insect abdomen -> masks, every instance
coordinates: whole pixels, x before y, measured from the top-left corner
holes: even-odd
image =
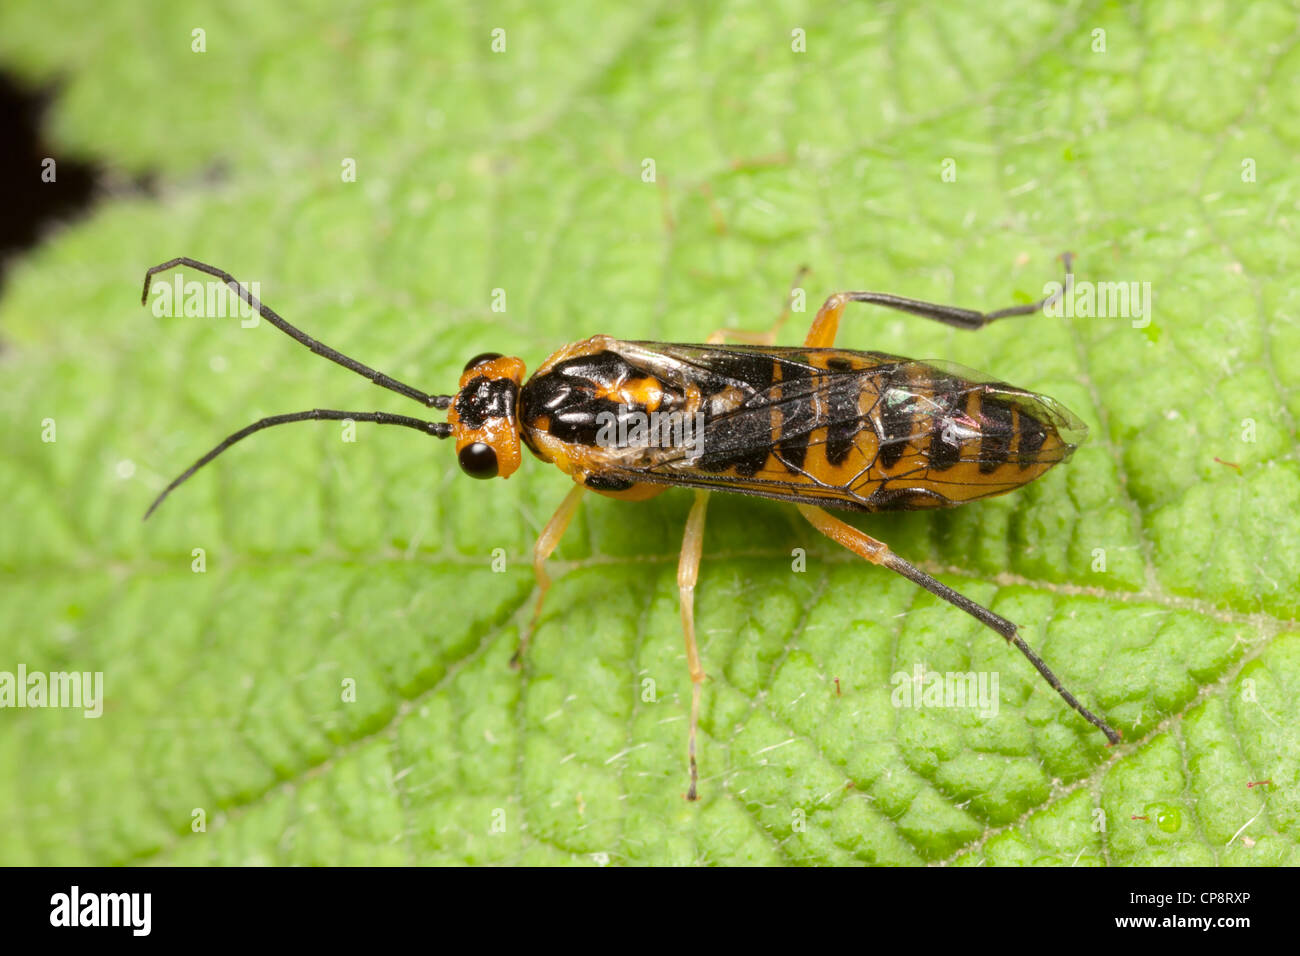
[[[1066,459],[1086,431],[1081,422],[1051,399],[1002,384],[970,381],[918,363],[907,364],[907,384],[892,385],[882,394],[882,403],[899,406],[881,417],[886,431],[900,432],[885,439],[879,461],[869,470],[869,478],[880,483],[871,494],[873,507],[882,509],[950,506],[1011,491],[1037,478],[1055,464]],[[886,464],[887,458],[898,458],[893,465]]]
[[[770,406],[771,412],[761,421],[770,434],[760,448],[751,433],[760,426],[758,416],[728,416],[710,422],[705,433],[705,455],[694,467],[676,466],[673,472],[686,483],[867,511],[900,510],[947,507],[1012,491],[1036,478],[1069,455],[1087,431],[1080,421],[1052,399],[998,382],[982,382],[947,368],[877,353],[819,348],[800,352],[783,351],[764,376],[763,401],[752,398],[745,404]]]

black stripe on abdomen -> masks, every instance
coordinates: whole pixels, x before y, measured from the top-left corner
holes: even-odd
[[[881,393],[880,419],[882,432],[878,460],[882,468],[891,468],[901,459],[908,439],[911,435],[913,426],[910,396],[910,383],[905,372],[895,370],[884,384]]]
[[[961,442],[953,440],[953,436],[950,432],[950,424],[948,418],[940,418],[937,422],[937,427],[932,434],[930,445],[927,456],[929,470],[940,471],[946,470],[956,464],[960,457],[961,451]]]
[[[810,380],[814,371],[804,365],[791,362],[782,365],[782,379],[780,383],[782,394],[801,392],[808,389],[808,394],[787,400],[782,399],[780,405],[780,422],[777,428],[777,456],[791,473],[797,473],[803,470],[810,434],[816,428],[814,395],[810,388]]]
[[[1026,469],[1036,463],[1038,455],[1047,437],[1046,429],[1040,421],[1022,411],[1019,416],[1019,439],[1017,457],[1021,469]]]
[[[998,400],[983,395],[981,405],[981,416],[982,420],[981,433],[979,471],[983,474],[991,473],[1008,461],[1015,428],[1014,413],[1012,407]]]
[[[855,448],[855,440],[864,423],[859,411],[860,384],[855,376],[831,376],[828,383],[826,397],[828,412],[826,455],[828,463],[833,466],[841,465]]]

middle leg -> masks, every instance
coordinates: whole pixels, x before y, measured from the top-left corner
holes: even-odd
[[[724,344],[730,341],[749,345],[770,346],[775,345],[780,331],[792,313],[792,299],[801,282],[809,271],[807,266],[803,266],[797,271],[785,300],[783,310],[773,325],[765,331],[719,328],[706,338],[706,344]]]
[[[701,666],[694,624],[694,591],[698,578],[708,501],[710,492],[697,489],[694,502],[687,520],[678,567],[678,582],[681,617],[685,642],[687,662],[692,684],[692,695],[688,743],[688,755],[690,782],[686,799],[692,801],[698,799],[698,773],[696,755],[701,686],[706,676]]]

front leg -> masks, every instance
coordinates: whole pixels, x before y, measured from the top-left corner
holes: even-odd
[[[581,484],[575,484],[553,515],[534,545],[533,565],[538,588],[538,595],[531,620],[510,663],[512,668],[518,668],[540,618],[544,601],[552,583],[545,569],[545,563],[558,545],[580,504],[585,490]]]

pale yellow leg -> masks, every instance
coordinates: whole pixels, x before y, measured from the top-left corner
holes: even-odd
[[[692,696],[690,722],[688,734],[688,752],[690,783],[686,798],[691,801],[698,799],[697,738],[701,686],[706,676],[700,662],[694,623],[694,591],[697,581],[702,550],[709,491],[697,490],[685,529],[678,570],[678,581],[681,617],[685,641],[687,662],[692,684]]]
[[[545,569],[545,563],[558,545],[580,504],[585,488],[581,485],[575,484],[551,518],[534,545],[533,565],[538,588],[538,595],[531,620],[511,661],[511,666],[517,668],[520,664],[532,635],[539,621],[544,601],[552,582]]]
[[[806,266],[799,269],[787,295],[782,313],[771,328],[765,331],[758,331],[738,329],[718,329],[706,339],[706,344],[723,344],[729,341],[745,344],[770,346],[775,344],[779,333],[791,314],[791,301],[793,293],[805,276],[808,270]]]

